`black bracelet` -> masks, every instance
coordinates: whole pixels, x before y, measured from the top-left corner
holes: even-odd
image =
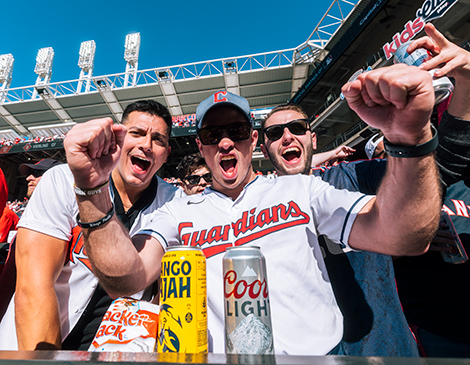
[[[102,218],[96,221],[87,223],[83,222],[80,221],[80,218],[78,213],[77,216],[76,220],[79,227],[84,228],[96,228],[104,224],[110,220],[114,215],[115,214],[114,203],[110,211]]]
[[[386,138],[383,139],[385,152],[390,156],[394,157],[405,158],[421,157],[426,155],[434,151],[437,147],[439,143],[437,129],[431,124],[433,136],[430,140],[424,143],[413,146],[394,145],[388,142]]]

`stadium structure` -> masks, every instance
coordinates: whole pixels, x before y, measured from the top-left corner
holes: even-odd
[[[340,94],[341,86],[358,70],[367,70],[391,64],[390,55],[399,40],[403,41],[423,35],[423,31],[417,27],[415,21],[431,22],[455,44],[463,45],[470,37],[470,0],[334,0],[307,40],[297,47],[290,49],[145,70],[138,70],[140,33],[126,35],[125,48],[126,71],[119,74],[98,76],[93,74],[94,57],[96,46],[94,41],[83,42],[80,48],[78,65],[81,71],[77,80],[51,83],[52,63],[55,51],[50,47],[38,50],[35,72],[38,78],[33,86],[10,88],[14,58],[12,54],[0,55],[0,139],[19,140],[25,137],[48,137],[64,134],[75,124],[96,118],[109,116],[119,123],[125,106],[138,99],[153,99],[168,107],[173,116],[174,126],[171,136],[172,151],[169,161],[158,173],[163,177],[175,176],[175,167],[183,156],[196,151],[194,119],[197,104],[216,91],[224,89],[248,98],[258,128],[261,119],[273,106],[288,102],[301,105],[308,112],[312,129],[318,136],[318,151],[326,151],[341,145],[348,145],[357,148],[359,155],[366,139],[374,132],[350,110]],[[26,191],[25,177],[18,174],[18,165],[25,162],[35,162],[42,158],[53,158],[66,162],[61,139],[45,140],[39,143],[26,142],[0,145],[0,167],[4,171],[10,190],[10,199],[22,198]],[[264,171],[274,169],[258,150],[253,155],[253,169]]]

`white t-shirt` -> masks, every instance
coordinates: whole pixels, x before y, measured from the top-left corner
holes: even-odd
[[[81,234],[81,230],[76,223],[78,208],[73,188],[74,178],[67,164],[63,164],[50,169],[43,175],[30,200],[19,222],[18,226],[43,233],[56,238],[71,242],[66,262],[54,286],[59,301],[62,341],[66,338],[77,322],[87,305],[97,285],[98,281],[91,270],[91,265],[88,258],[84,252],[84,244]],[[0,350],[18,350],[14,318],[14,298],[13,298],[0,325]],[[131,232],[139,228],[142,216],[148,214],[175,197],[181,197],[178,189],[158,178],[158,185],[157,194],[153,202],[144,210],[140,212],[132,227]]]
[[[332,241],[346,245],[355,216],[372,197],[336,189],[314,176],[295,175],[269,179],[258,177],[246,186],[236,201],[208,187],[202,194],[171,201],[156,212],[143,218],[140,233],[149,234],[158,239],[164,248],[175,245],[200,245],[207,257],[207,283],[208,307],[209,352],[225,353],[223,282],[222,263],[225,247],[246,244],[259,246],[266,259],[275,352],[279,354],[300,355],[325,355],[340,342],[343,332],[342,316],[335,299],[317,239],[320,234],[328,236]]]

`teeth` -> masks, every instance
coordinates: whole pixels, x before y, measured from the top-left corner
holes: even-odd
[[[300,151],[299,148],[295,147],[289,147],[291,148],[286,148],[288,149],[284,150],[283,154],[285,154],[289,152],[295,152]]]
[[[221,161],[226,161],[234,159],[234,157],[230,155],[226,155],[228,156],[223,156],[221,157]]]
[[[149,160],[147,159],[145,159],[141,157],[137,156],[132,156],[135,158],[145,162],[149,162]]]

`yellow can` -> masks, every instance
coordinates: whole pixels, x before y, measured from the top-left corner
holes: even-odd
[[[161,270],[160,301],[159,336],[156,350],[160,353],[174,352],[179,353],[207,353],[208,349],[207,332],[207,309],[206,286],[206,259],[200,247],[182,246],[175,246],[168,249],[162,259]]]

